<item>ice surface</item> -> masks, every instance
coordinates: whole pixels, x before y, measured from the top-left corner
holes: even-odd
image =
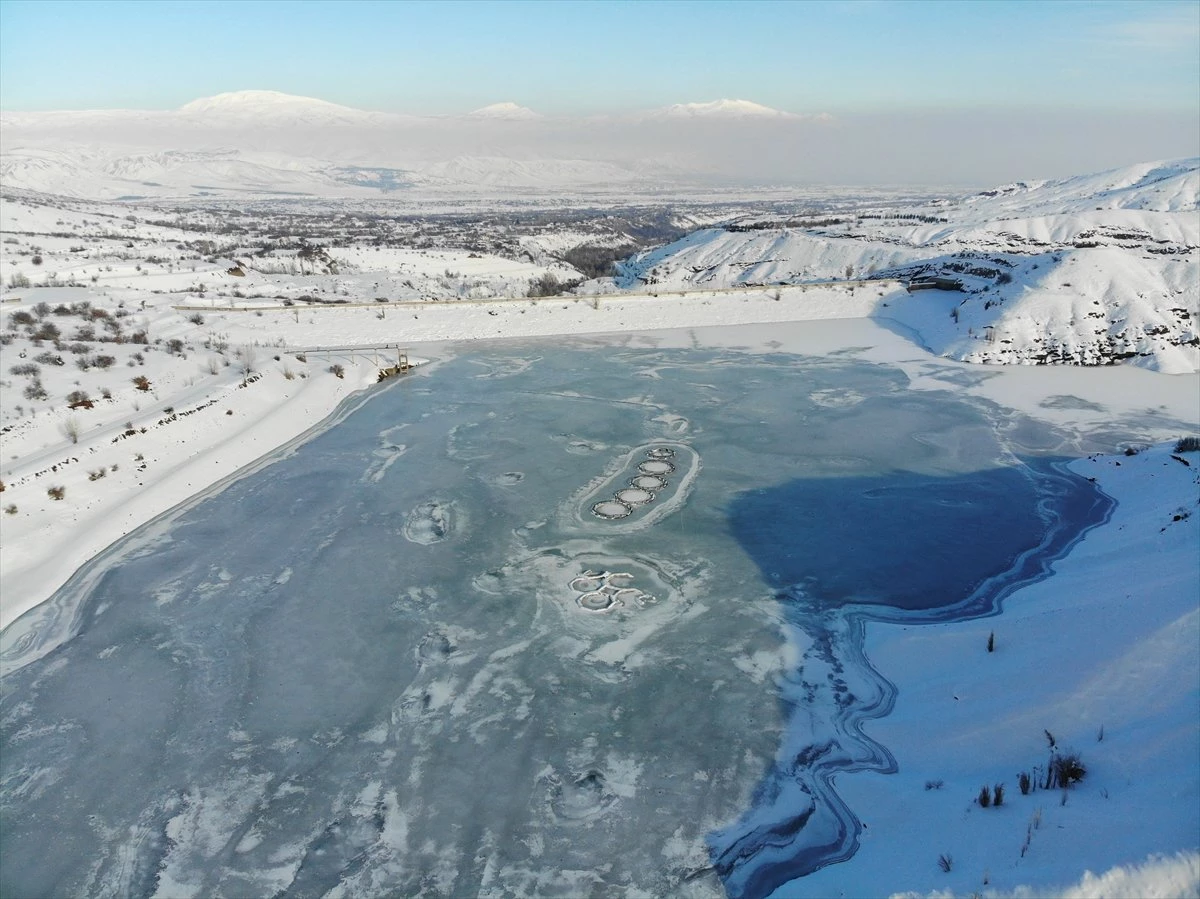
[[[846,598],[911,608],[967,602],[978,612],[1079,530],[1073,508],[1093,508],[1091,485],[1008,453],[1004,429],[1036,427],[949,392],[910,391],[901,371],[852,360],[691,350],[589,350],[537,344],[491,348],[377,390],[373,400],[297,451],[227,487],[158,530],[134,535],[40,611],[48,619],[5,650],[0,780],[3,895],[152,895],[609,894],[760,895],[783,879],[852,854],[858,820],[832,789],[831,772],[889,765],[887,749],[861,736],[860,721],[890,708],[890,687],[862,658],[861,618],[847,612]],[[36,638],[54,615],[73,623],[71,639],[48,651]],[[619,520],[593,514],[603,500],[631,509]],[[638,504],[617,496],[632,488],[653,496]]]

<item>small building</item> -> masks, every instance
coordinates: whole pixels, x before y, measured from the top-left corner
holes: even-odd
[[[940,276],[928,276],[914,279],[908,283],[906,289],[911,292],[928,289],[935,289],[947,291],[961,291],[964,283],[958,279]]]

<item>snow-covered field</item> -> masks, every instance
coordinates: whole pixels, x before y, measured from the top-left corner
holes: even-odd
[[[0,585],[0,620],[6,648],[21,637],[10,625],[114,540],[322,426],[402,352],[428,364],[470,350],[458,340],[560,336],[623,345],[743,347],[752,352],[830,352],[858,346],[864,359],[901,365],[919,389],[960,391],[1054,424],[1075,469],[1118,501],[1112,520],[1086,535],[1050,577],[1009,597],[999,618],[920,627],[869,625],[867,655],[899,691],[894,713],[866,727],[898,760],[896,775],[841,775],[836,787],[867,824],[855,857],[785,886],[778,895],[881,895],[1064,889],[1084,874],[1200,846],[1198,607],[1200,592],[1200,456],[1170,451],[1171,440],[1200,429],[1197,165],[1193,162],[1050,184],[1019,185],[984,196],[902,212],[945,221],[853,217],[842,223],[700,232],[629,261],[615,280],[588,282],[573,296],[525,297],[537,279],[578,277],[548,236],[524,259],[454,248],[413,249],[330,242],[315,252],[293,243],[262,257],[181,214],[175,225],[159,209],[22,196],[0,198],[0,429]],[[1020,795],[1015,774],[1047,761],[1046,731],[1083,757],[1089,776],[1062,801],[1057,790]],[[1149,895],[1160,874],[1172,885],[1160,895],[1194,895],[1200,887],[1195,855],[1126,875],[1128,895]],[[962,279],[963,292],[906,291],[898,281],[935,273]],[[1143,367],[979,366],[957,361],[1098,362],[1125,358]],[[974,801],[982,785],[1007,784],[1005,805],[984,810]],[[1128,833],[1120,825],[1126,816],[1155,823]],[[1149,444],[1156,448],[1126,457],[1119,450]]]

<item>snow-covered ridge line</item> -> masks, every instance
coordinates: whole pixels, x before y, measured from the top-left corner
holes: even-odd
[[[1002,189],[956,203],[942,202],[911,210],[861,210],[779,223],[768,220],[696,232],[668,246],[640,254],[622,265],[615,284],[626,289],[651,285],[671,289],[799,282],[829,278],[889,277],[909,281],[942,279],[948,291],[924,291],[878,312],[912,329],[933,352],[968,361],[1028,364],[1067,363],[1091,365],[1127,362],[1172,373],[1193,372],[1200,367],[1200,159],[1145,164],[1094,175]]]

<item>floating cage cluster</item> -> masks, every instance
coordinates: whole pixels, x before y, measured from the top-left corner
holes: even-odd
[[[641,608],[655,598],[632,586],[634,579],[631,573],[587,570],[569,581],[570,588],[579,594],[576,598],[576,602],[583,610],[591,612],[607,612],[624,605],[635,605]]]
[[[628,486],[616,491],[613,498],[600,501],[592,506],[593,515],[606,520],[618,520],[631,515],[635,508],[652,503],[657,493],[668,486],[667,476],[676,470],[672,460],[675,451],[668,447],[657,447],[646,451],[646,458],[637,465],[638,475],[629,479]]]

